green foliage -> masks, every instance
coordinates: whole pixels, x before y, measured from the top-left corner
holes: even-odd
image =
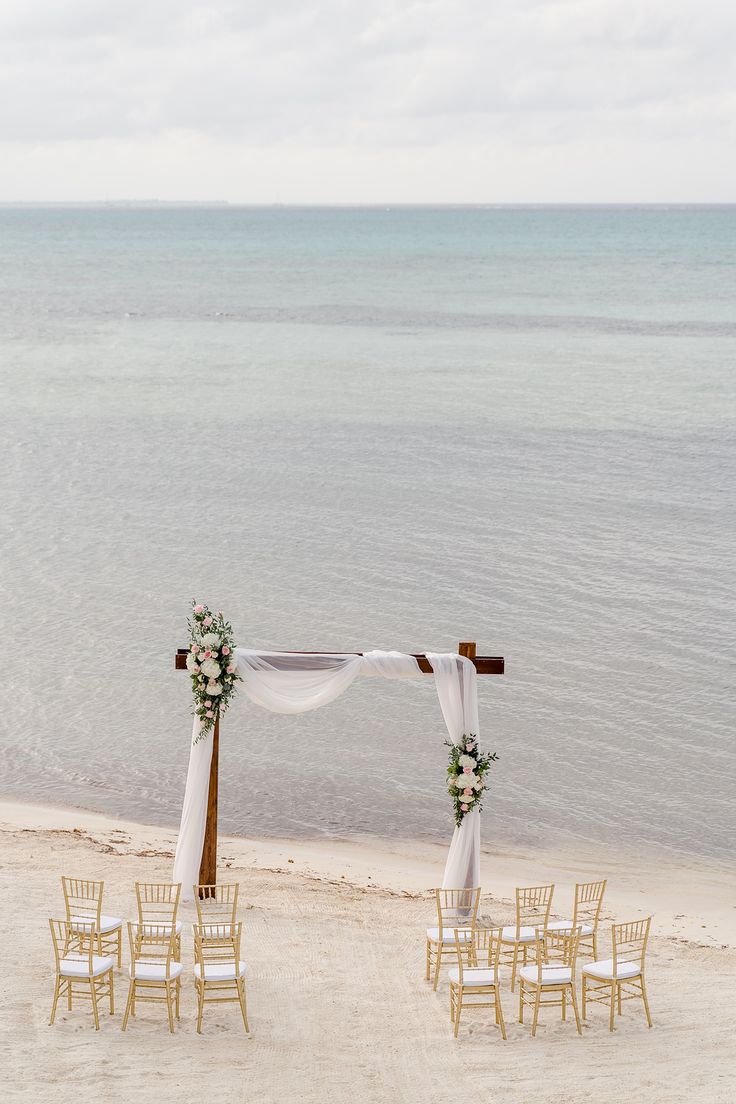
[[[474,809],[480,810],[486,786],[485,776],[492,762],[498,761],[497,753],[484,754],[479,751],[476,734],[463,735],[459,745],[449,741],[444,741],[450,750],[447,771],[449,792],[453,803],[455,824],[460,827],[466,814]],[[458,786],[457,781],[462,779],[464,785]]]
[[[191,617],[187,621],[190,635],[190,649],[187,658],[187,668],[190,674],[194,701],[193,712],[200,720],[199,732],[194,743],[206,737],[213,728],[217,718],[226,712],[237,681],[242,681],[238,675],[232,626],[224,618],[222,611],[214,615],[208,607],[193,600]]]

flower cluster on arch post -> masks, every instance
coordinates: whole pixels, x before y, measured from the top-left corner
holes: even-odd
[[[449,741],[445,741],[450,750],[447,772],[448,778],[448,789],[453,802],[455,824],[460,827],[465,816],[474,809],[481,810],[483,795],[486,788],[485,776],[492,762],[497,761],[497,753],[486,754],[480,753],[476,734],[463,735],[458,744]]]
[[[192,615],[187,621],[190,634],[190,649],[185,662],[190,675],[194,700],[194,712],[201,722],[195,742],[207,736],[214,726],[215,720],[225,712],[235,689],[235,684],[239,679],[232,627],[221,612],[213,614],[207,605],[192,600]]]

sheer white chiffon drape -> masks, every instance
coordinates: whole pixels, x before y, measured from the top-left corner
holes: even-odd
[[[329,703],[345,692],[358,675],[398,678],[423,677],[414,656],[398,652],[373,651],[363,655],[341,654],[267,653],[237,648],[236,653],[243,690],[253,702],[273,712],[295,714],[312,710]],[[212,746],[211,737],[195,742],[200,723],[195,719],[185,795],[173,874],[174,882],[182,882],[182,899],[191,900],[192,886],[197,883],[204,839]],[[433,671],[440,704],[450,737],[457,744],[466,733],[478,733],[476,668],[470,661],[454,654],[426,653]],[[455,828],[443,881],[445,887],[477,886],[479,881],[480,821],[478,812],[466,814],[461,828]]]

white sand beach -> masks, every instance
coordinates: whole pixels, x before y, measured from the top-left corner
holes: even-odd
[[[240,882],[251,1035],[244,1035],[236,1006],[207,1007],[202,1037],[195,1032],[195,1001],[191,981],[193,905],[183,905],[185,978],[181,1023],[170,1037],[161,1006],[143,1006],[124,1036],[120,1029],[127,986],[125,972],[116,975],[116,1011],[95,1034],[88,1006],[58,1012],[56,1025],[49,1027],[53,957],[46,917],[64,915],[59,877],[63,872],[105,879],[105,911],[128,918],[134,914],[134,880],[169,880],[176,833],[75,809],[54,809],[2,801],[0,807],[3,909],[1,942],[4,962],[0,1015],[4,1100],[64,1103],[86,1097],[113,1103],[143,1100],[162,1104],[205,1098],[219,1104],[273,1100],[362,1104],[442,1104],[459,1099],[556,1104],[641,1102],[645,1104],[728,1104],[736,1098],[735,1013],[729,995],[736,965],[736,880],[734,870],[712,864],[657,861],[633,854],[495,853],[487,841],[482,860],[482,915],[494,923],[511,920],[513,886],[554,880],[556,915],[568,909],[575,880],[608,876],[602,939],[610,922],[655,914],[647,967],[654,1028],[648,1030],[638,1004],[626,1004],[615,1034],[608,1034],[605,1010],[593,1006],[580,1039],[555,1009],[545,1013],[536,1039],[517,1020],[517,1002],[506,984],[503,1001],[509,1036],[504,1044],[486,1011],[467,1014],[455,1041],[450,1028],[446,979],[435,994],[423,978],[423,930],[434,918],[428,890],[440,880],[446,849],[412,841],[305,841],[223,838],[220,847],[220,878]]]

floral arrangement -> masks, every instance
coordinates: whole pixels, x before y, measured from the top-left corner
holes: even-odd
[[[191,679],[194,698],[194,712],[200,721],[199,733],[194,742],[205,737],[214,726],[215,720],[226,711],[235,689],[235,682],[239,681],[232,628],[221,612],[213,614],[206,605],[192,602],[192,615],[188,620],[191,644],[186,663]]]
[[[469,811],[482,808],[482,796],[486,786],[484,777],[492,762],[497,760],[496,753],[485,755],[479,752],[476,735],[463,735],[459,744],[445,741],[450,750],[447,772],[448,776],[448,788],[454,804],[454,816],[457,827],[461,825],[464,817]]]

